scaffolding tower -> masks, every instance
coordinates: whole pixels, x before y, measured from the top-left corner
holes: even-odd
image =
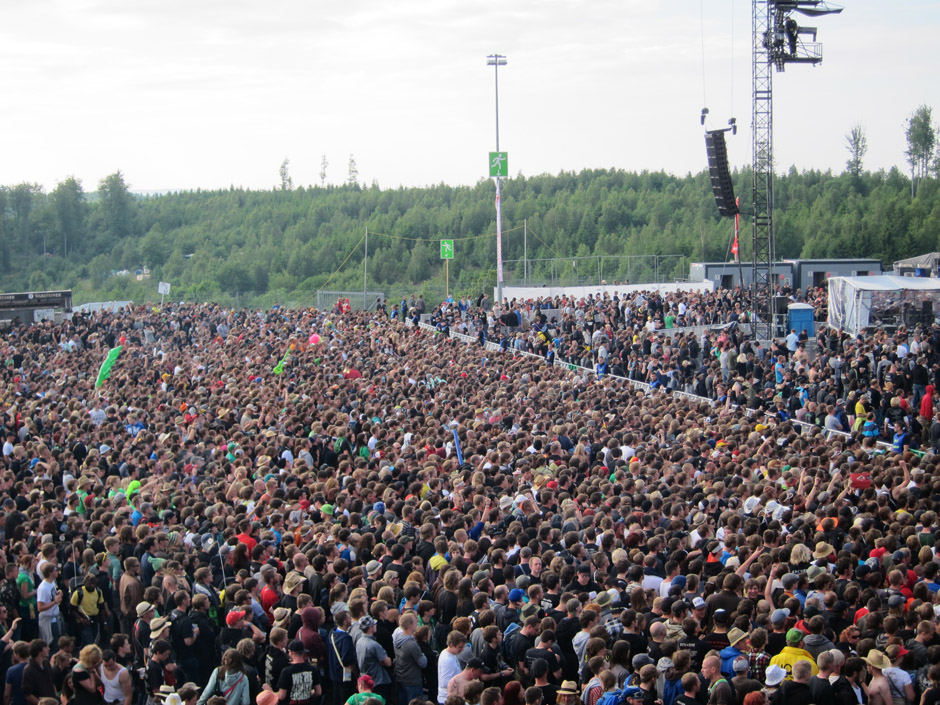
[[[752,173],[752,236],[753,281],[752,290],[753,330],[758,338],[769,339],[781,336],[782,318],[776,313],[774,297],[777,289],[773,274],[775,247],[773,214],[774,200],[773,123],[773,69],[783,72],[787,63],[805,63],[816,65],[822,61],[822,45],[816,42],[816,27],[800,27],[793,15],[819,16],[839,13],[844,8],[828,5],[821,0],[752,0],[752,140],[753,150]]]

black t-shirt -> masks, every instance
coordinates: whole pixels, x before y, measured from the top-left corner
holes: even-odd
[[[264,662],[264,682],[273,688],[277,687],[283,670],[290,665],[288,655],[283,651],[277,648],[269,647]]]
[[[499,672],[499,654],[498,650],[493,648],[487,643],[483,648],[480,655],[481,660],[484,662],[484,669],[487,674],[493,674]]]
[[[285,690],[287,694],[285,700],[279,701],[281,705],[302,705],[311,703],[314,697],[313,692],[320,682],[318,672],[308,663],[290,664],[282,670],[277,685],[277,690]]]
[[[510,665],[517,665],[525,659],[528,651],[534,647],[535,637],[530,637],[523,634],[521,630],[517,630],[507,637],[508,650],[510,657]]]
[[[93,680],[92,674],[80,667],[77,667],[72,670],[72,679],[74,687],[74,696],[70,702],[76,705],[102,705],[104,701],[102,694],[96,689],[89,691],[82,683],[86,681]]]
[[[187,646],[185,642],[186,638],[194,638],[195,635],[192,621],[186,613],[177,609],[172,612],[170,616],[172,625],[171,631],[172,643],[177,658],[181,661],[195,658],[195,640],[192,645]]]
[[[562,665],[560,656],[554,650],[543,648],[531,648],[525,654],[525,663],[527,670],[531,670],[533,662],[537,659],[542,659],[548,664],[548,675],[549,681],[556,681],[555,672],[560,670]]]
[[[165,677],[163,664],[151,659],[148,663],[146,671],[147,675],[147,684],[151,693],[157,692],[161,685],[165,685]]]
[[[149,648],[151,638],[151,630],[150,625],[141,619],[138,619],[135,624],[132,630],[132,645],[134,649],[135,657],[135,662],[140,665],[143,665],[144,649]]]

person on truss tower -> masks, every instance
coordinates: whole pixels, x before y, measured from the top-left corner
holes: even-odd
[[[796,21],[791,17],[786,18],[785,26],[786,34],[789,46],[790,55],[795,57],[797,52],[797,39],[799,27]]]

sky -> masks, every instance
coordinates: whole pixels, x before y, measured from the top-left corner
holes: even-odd
[[[360,182],[391,188],[438,184],[471,185],[486,177],[487,153],[496,149],[494,68],[486,66],[487,54],[505,54],[509,63],[499,69],[499,141],[508,156],[510,174],[531,175],[596,168],[694,173],[706,168],[701,109],[710,108],[708,128],[722,127],[733,116],[740,128],[727,145],[732,166],[745,166],[751,159],[751,3],[744,0],[355,0],[329,3],[317,0],[34,0],[0,4],[0,185],[34,181],[48,190],[70,175],[82,180],[86,191],[94,191],[100,179],[120,168],[132,190],[141,192],[239,187],[267,190],[279,182],[278,169],[286,157],[294,186],[319,184],[322,154],[328,159],[326,183],[344,183],[350,154],[355,156]],[[800,21],[817,26],[825,55],[821,66],[792,66],[774,76],[775,161],[779,172],[790,168],[844,171],[846,134],[858,122],[869,140],[865,169],[905,167],[904,121],[920,104],[931,106],[940,120],[940,81],[936,78],[940,7],[936,0],[845,0],[843,14]]]

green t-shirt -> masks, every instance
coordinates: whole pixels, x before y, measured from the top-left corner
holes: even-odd
[[[22,617],[27,615],[31,618],[37,617],[37,604],[36,595],[26,600],[21,597],[19,603],[19,607]],[[35,584],[30,574],[26,571],[20,570],[16,580],[16,583],[22,594],[22,585],[27,584],[26,592],[33,592],[35,589]]]
[[[381,702],[384,705],[386,701],[381,695],[369,692],[359,692],[361,693],[356,693],[346,701],[345,705],[363,705],[369,698],[374,698]]]

